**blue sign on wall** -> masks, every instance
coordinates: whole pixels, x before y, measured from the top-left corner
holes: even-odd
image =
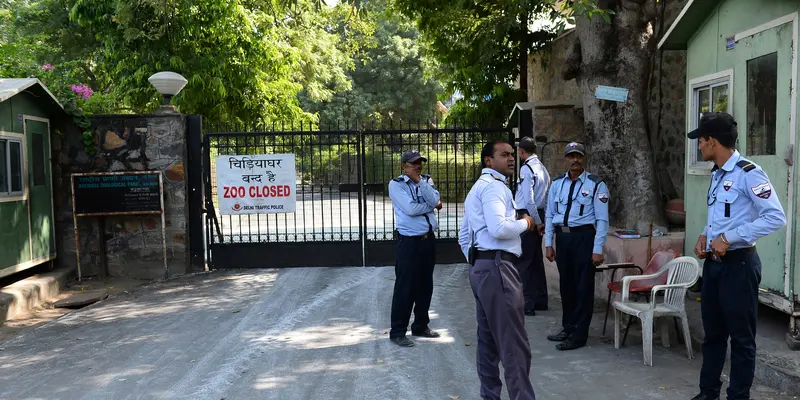
[[[608,100],[620,102],[624,102],[627,101],[628,95],[628,89],[604,86],[599,86],[596,88],[595,97],[598,99]]]

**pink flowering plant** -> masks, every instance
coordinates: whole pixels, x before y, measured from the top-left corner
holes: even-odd
[[[91,122],[83,111],[86,104],[94,95],[94,91],[86,85],[81,83],[73,83],[71,78],[65,71],[61,71],[51,64],[44,64],[37,73],[30,76],[39,79],[54,95],[64,107],[65,111],[72,116],[73,120],[78,127],[83,130],[82,134],[84,147],[87,154],[94,156],[97,151],[95,140],[91,128]]]

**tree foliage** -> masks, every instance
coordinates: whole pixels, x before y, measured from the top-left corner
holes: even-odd
[[[467,115],[485,120],[502,121],[515,102],[525,100],[527,91],[527,65],[529,52],[540,49],[552,40],[563,27],[565,22],[549,0],[494,0],[476,1],[458,0],[451,2],[442,2],[427,0],[395,0],[396,6],[402,13],[415,21],[427,43],[431,56],[436,59],[441,69],[441,76],[451,91],[457,90],[463,93],[464,99],[455,107],[456,114]],[[535,25],[535,20],[553,20],[554,24]]]
[[[418,31],[411,22],[387,8],[382,0],[362,4],[360,17],[370,21],[374,28],[373,34],[364,41],[361,48],[354,56],[354,69],[347,73],[352,83],[352,90],[336,92],[331,98],[316,103],[303,91],[303,108],[308,111],[318,113],[320,121],[326,122],[368,120],[406,120],[412,118],[429,118],[435,116],[437,98],[445,88],[430,73],[429,61],[424,56],[424,52]],[[341,20],[339,30],[343,30],[343,25],[346,20]]]
[[[331,30],[331,22],[352,9],[350,5],[316,8],[313,1],[299,1],[292,4],[279,0],[50,0],[32,1],[16,0],[4,15],[27,53],[4,59],[2,70],[5,75],[16,74],[46,63],[69,66],[73,79],[85,83],[100,94],[112,94],[119,106],[135,112],[153,111],[160,98],[146,79],[157,71],[170,70],[184,75],[189,81],[182,93],[173,100],[182,112],[200,114],[211,120],[249,121],[311,118],[300,107],[297,95],[302,89],[311,100],[326,101],[337,92],[350,89],[350,83],[346,71],[353,66],[351,55],[359,45],[350,39],[365,29],[366,24],[349,24],[347,34]],[[3,55],[17,50],[6,41],[3,45]]]

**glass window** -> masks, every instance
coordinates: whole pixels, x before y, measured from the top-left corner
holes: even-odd
[[[691,124],[691,129],[696,129],[703,114],[709,112],[730,112],[729,102],[730,82],[730,77],[717,78],[706,83],[694,86],[694,115]],[[703,162],[702,155],[697,146],[697,140],[691,140],[689,145],[693,146],[694,152],[691,162],[692,166]]]
[[[21,142],[13,141],[9,143],[9,153],[10,167],[9,169],[11,192],[23,192],[23,178],[22,151]]]
[[[0,195],[7,194],[8,192],[8,173],[7,166],[8,168],[7,149],[7,140],[0,139]]]
[[[33,173],[33,185],[37,186],[45,184],[45,159],[44,138],[43,134],[35,133],[32,137],[32,147],[33,167],[32,165]]]
[[[23,155],[22,140],[5,138],[0,140],[0,196],[17,195],[21,194],[24,190]]]
[[[777,52],[747,61],[747,154],[751,156],[756,155],[776,155],[777,94],[777,85],[778,61]]]

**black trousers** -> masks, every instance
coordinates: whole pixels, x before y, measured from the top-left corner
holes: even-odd
[[[412,332],[421,332],[428,328],[430,320],[428,315],[433,289],[433,274],[435,262],[435,236],[431,234],[425,239],[404,236],[400,235],[397,246],[397,258],[395,268],[396,277],[392,302],[390,338],[403,337],[406,333],[412,312],[414,313],[414,321],[411,327]]]
[[[556,260],[560,276],[560,292],[563,306],[562,325],[564,331],[570,334],[572,340],[581,343],[586,342],[590,323],[593,316],[595,287],[594,283],[595,267],[592,261],[592,255],[594,244],[595,230],[589,230],[577,232],[564,233],[557,230],[556,237]]]
[[[516,264],[520,277],[522,283],[525,302],[525,310],[532,310],[536,308],[544,309],[548,308],[548,293],[547,284],[544,266],[544,259],[542,249],[542,243],[543,237],[536,232],[524,232],[521,238],[522,254],[519,260]],[[542,221],[544,221],[544,210],[538,210]]]
[[[726,393],[729,400],[750,398],[750,390],[754,377],[756,350],[755,336],[756,332],[758,305],[758,290],[761,278],[761,262],[755,248],[730,251],[719,262],[707,258],[704,263],[701,298],[701,309],[705,334],[703,346],[703,364],[700,377],[700,390],[712,398],[719,396],[722,384],[720,377],[725,363],[728,342],[730,338],[731,356],[730,383]]]

